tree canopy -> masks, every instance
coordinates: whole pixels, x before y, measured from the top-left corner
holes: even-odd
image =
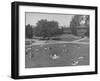
[[[87,32],[84,34],[87,36],[89,36],[89,15],[75,15],[70,23],[70,27],[72,32],[72,34],[77,35],[77,28],[79,25],[80,27],[82,23],[83,24],[85,28],[86,26],[87,28]],[[84,22],[80,22],[83,20],[84,20]]]
[[[32,38],[33,36],[33,30],[32,26],[28,24],[27,26],[26,24],[25,31],[26,38]]]
[[[80,23],[80,19],[81,15],[75,15],[70,23],[70,27],[72,32],[72,34],[76,35],[77,33],[76,29],[78,25],[79,27]]]
[[[41,20],[39,20],[36,25],[35,30],[35,35],[38,36],[42,36],[43,38],[48,37],[54,36],[54,35],[58,34],[59,26],[57,21],[48,21],[45,19],[46,20],[43,19]]]

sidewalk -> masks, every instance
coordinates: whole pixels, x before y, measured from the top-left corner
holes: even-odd
[[[88,45],[90,43],[88,42],[79,42],[79,41],[87,39],[87,37],[77,40],[69,42],[65,41],[56,41],[52,40],[48,42],[44,41],[36,41],[35,43],[31,43],[33,44],[26,46],[29,47],[36,45],[44,45],[51,44],[55,44],[59,43],[57,44],[66,43],[70,43],[79,44],[83,44]]]

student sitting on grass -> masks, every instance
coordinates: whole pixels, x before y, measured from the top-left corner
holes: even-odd
[[[58,52],[57,54],[57,49],[54,47],[49,47],[49,51],[50,57],[53,59],[57,59],[61,57],[57,56]]]

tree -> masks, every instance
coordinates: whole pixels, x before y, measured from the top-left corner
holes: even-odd
[[[26,38],[32,38],[33,36],[33,30],[32,26],[28,24],[27,26],[26,24],[25,31]]]
[[[89,30],[90,32],[89,25],[89,15],[87,15],[86,18],[85,26],[87,27],[87,32],[85,34],[88,38],[89,36]]]
[[[40,36],[44,38],[48,37],[48,38],[52,36],[56,35],[59,28],[58,23],[57,21],[48,21],[45,19],[46,20],[43,19],[41,20],[39,20],[36,25],[37,25],[35,29],[35,34],[36,36]]]
[[[77,26],[81,25],[80,24],[81,18],[82,15],[75,15],[70,23],[70,28],[72,32],[72,34],[77,35]]]

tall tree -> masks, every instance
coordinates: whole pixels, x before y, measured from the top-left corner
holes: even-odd
[[[58,28],[59,30],[58,22],[56,21],[48,21],[43,19],[39,21],[38,20],[37,25],[35,29],[35,35],[38,36],[42,36],[43,38],[48,37],[55,36],[53,35],[57,34]]]
[[[25,34],[26,38],[32,38],[33,36],[33,29],[31,25],[29,23],[27,26],[26,24],[25,30]]]
[[[75,15],[70,23],[70,27],[73,34],[76,35],[77,35],[77,27],[81,26],[79,27],[83,26],[82,25],[87,28],[87,32],[85,32],[85,35],[89,37],[89,15]]]
[[[70,23],[70,28],[72,32],[72,34],[76,35],[77,34],[77,30],[76,32],[77,28],[76,30],[77,26],[81,25],[80,24],[81,18],[82,15],[75,15]]]
[[[90,27],[89,29],[90,26],[89,25],[90,19],[88,14],[86,17],[85,26],[87,27],[87,31],[85,35],[88,37],[89,37]]]

